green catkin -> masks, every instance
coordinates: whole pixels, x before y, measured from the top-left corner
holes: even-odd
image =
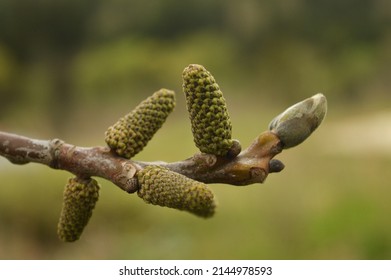
[[[183,90],[185,94],[195,144],[199,148],[201,152],[222,156],[227,154],[233,143],[231,138],[232,130],[231,122],[228,113],[225,100],[221,91],[213,76],[202,65],[192,64],[184,69],[183,74]]]
[[[117,121],[113,126],[109,127],[105,134],[105,140],[108,146],[118,155],[128,159],[133,157],[144,148],[156,132],[163,124],[168,116],[173,110],[175,106],[175,95],[173,91],[165,89],[161,89],[142,102],[131,112]]]
[[[184,210],[205,218],[213,216],[216,205],[213,194],[209,188],[204,184],[162,167],[156,166],[147,166],[136,174],[139,182],[140,188],[137,195],[147,203],[163,206],[180,210]]]
[[[77,178],[70,178],[64,189],[63,198],[63,205],[58,225],[57,232],[59,239],[65,242],[72,242],[79,239],[92,214],[92,212],[99,197],[99,185],[96,180],[92,179],[93,178],[84,179],[76,177]]]

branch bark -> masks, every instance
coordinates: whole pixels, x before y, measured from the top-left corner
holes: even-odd
[[[13,164],[24,164],[32,162],[46,165],[52,168],[68,171],[81,178],[100,177],[110,181],[128,193],[137,192],[138,186],[136,172],[150,165],[159,165],[198,181],[206,183],[221,183],[235,185],[246,185],[264,182],[269,173],[281,171],[285,166],[279,161],[272,158],[281,152],[283,147],[277,135],[271,131],[266,131],[257,137],[249,147],[237,155],[241,148],[237,141],[232,150],[237,149],[237,153],[234,152],[223,157],[209,154],[200,153],[181,161],[169,163],[165,162],[145,162],[129,160],[118,156],[107,147],[80,147],[66,143],[60,139],[44,140],[38,140],[19,135],[4,132],[0,132],[0,155],[6,158]]]

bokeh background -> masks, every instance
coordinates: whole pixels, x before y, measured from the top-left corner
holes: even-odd
[[[70,143],[82,146],[104,145],[104,130],[157,89],[165,87],[177,92],[177,107],[160,131],[136,159],[174,161],[189,157],[197,151],[193,143],[181,85],[181,71],[190,63],[202,64],[213,73],[224,93],[233,124],[233,135],[246,147],[260,132],[264,131],[272,118],[292,104],[319,92],[327,95],[329,108],[327,118],[318,130],[304,143],[277,156],[287,165],[282,173],[270,175],[265,183],[243,187],[215,184],[211,186],[219,201],[218,213],[212,219],[204,220],[183,212],[146,204],[135,195],[128,195],[109,182],[99,179],[102,186],[101,195],[93,216],[81,239],[73,244],[64,244],[57,239],[56,226],[61,208],[63,187],[70,174],[35,164],[16,166],[0,158],[0,259],[391,259],[391,253],[391,171],[391,2],[384,0],[294,0],[189,1],[81,0],[54,1],[46,0],[0,0],[0,130],[40,139],[60,138]]]

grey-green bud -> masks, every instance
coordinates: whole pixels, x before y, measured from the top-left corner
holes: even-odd
[[[165,168],[157,166],[147,166],[136,174],[139,182],[140,188],[137,195],[147,203],[187,211],[196,215],[207,218],[213,216],[216,205],[213,194],[209,188],[203,183],[191,179],[185,176],[169,170]]]
[[[313,96],[293,105],[273,119],[269,125],[269,130],[277,134],[283,144],[284,149],[290,148],[298,145],[308,138],[311,134],[322,122],[327,112],[327,99],[323,94],[319,93]]]

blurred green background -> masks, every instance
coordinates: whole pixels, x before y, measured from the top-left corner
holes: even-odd
[[[60,138],[70,143],[83,146],[104,145],[104,131],[119,118],[156,90],[165,86],[177,92],[177,107],[163,127],[136,159],[174,161],[189,157],[197,151],[193,142],[181,87],[181,71],[190,63],[202,64],[213,73],[224,93],[233,124],[233,135],[246,147],[268,124],[273,117],[292,104],[319,92],[328,96],[329,111],[325,122],[305,143],[278,156],[287,166],[281,174],[270,174],[265,183],[243,187],[216,184],[211,186],[219,201],[218,213],[212,219],[204,220],[183,212],[145,204],[135,195],[128,195],[112,184],[101,179],[101,196],[93,216],[80,241],[66,245],[57,239],[56,228],[62,202],[63,187],[70,174],[34,164],[15,166],[0,157],[0,259],[391,259],[391,189],[391,101],[389,89],[391,85],[391,2],[383,0],[341,1],[300,0],[182,1],[177,0],[123,1],[76,0],[58,1],[0,0],[0,130],[40,139]]]

